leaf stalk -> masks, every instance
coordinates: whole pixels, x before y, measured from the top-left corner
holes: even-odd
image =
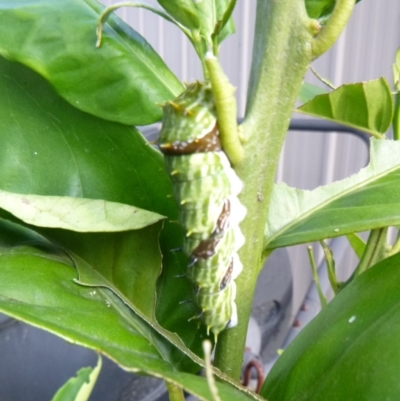
[[[330,282],[331,287],[335,295],[338,293],[340,289],[340,285],[339,284],[336,276],[335,263],[332,250],[325,242],[323,239],[320,243],[322,247],[324,253],[327,266],[328,278]]]
[[[358,265],[353,274],[350,278],[349,281],[356,277],[365,271],[370,267],[382,259],[381,255],[386,249],[387,244],[386,243],[388,227],[371,230],[363,255]]]
[[[307,246],[307,250],[312,271],[313,279],[314,280],[318,295],[319,299],[320,299],[321,307],[322,308],[326,307],[327,303],[327,300],[322,290],[320,283],[314,255],[313,251],[312,246]]]
[[[178,386],[173,383],[166,381],[165,382],[168,393],[170,401],[185,401],[184,393],[182,388]]]
[[[100,47],[101,46],[103,26],[106,22],[109,16],[116,10],[120,8],[125,7],[141,8],[146,9],[160,16],[166,20],[174,24],[186,34],[190,40],[192,40],[191,36],[190,31],[183,26],[168,15],[168,14],[161,10],[156,8],[151,5],[144,2],[137,2],[127,1],[114,4],[104,9],[100,16],[96,31],[97,38],[96,47]]]

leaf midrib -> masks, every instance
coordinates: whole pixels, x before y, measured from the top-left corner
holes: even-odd
[[[344,190],[324,201],[316,207],[312,209],[301,215],[299,219],[292,220],[290,223],[284,226],[273,235],[267,238],[265,242],[265,248],[273,241],[278,237],[295,226],[299,224],[310,216],[336,200],[354,192],[363,187],[378,180],[383,177],[387,176],[397,170],[400,170],[400,165],[396,165],[394,168],[390,168],[379,174],[375,175],[369,179],[366,180],[361,183],[356,184],[347,189]],[[309,192],[312,193],[312,191]]]

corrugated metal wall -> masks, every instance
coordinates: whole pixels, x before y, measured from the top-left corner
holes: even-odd
[[[385,76],[391,84],[392,80],[391,66],[396,49],[400,46],[400,0],[363,0],[356,8],[347,27],[333,48],[314,63],[315,69],[323,76],[328,78],[336,85]],[[298,188],[309,189],[343,178],[358,171],[366,163],[367,153],[364,145],[359,139],[333,133],[319,133],[289,132],[282,154],[277,175],[277,182],[283,181]],[[179,78],[186,81],[191,81],[202,78],[201,68],[196,56],[185,36],[174,26],[148,11],[140,9],[126,8],[118,11],[119,15],[145,37]],[[237,87],[239,117],[244,115],[247,84],[251,61],[252,45],[256,0],[239,0],[234,15],[237,30],[237,34],[229,38],[223,43],[221,51],[221,62],[232,83]],[[293,265],[293,275],[296,283],[294,291],[294,314],[300,305],[311,280],[305,245],[291,248],[290,254]],[[345,276],[356,262],[350,250],[344,266],[340,266]],[[306,80],[312,83],[318,83],[312,74],[308,74]],[[117,1],[102,0],[106,6]],[[156,0],[152,0],[147,3],[157,5]]]

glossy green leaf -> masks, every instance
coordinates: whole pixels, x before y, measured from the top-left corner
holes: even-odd
[[[144,125],[160,120],[162,112],[157,103],[173,98],[182,91],[182,86],[160,58],[144,39],[115,16],[111,16],[103,31],[103,42],[100,49],[95,48],[97,20],[103,7],[94,0],[66,0],[62,2],[50,0],[0,0],[0,54],[9,59],[25,64],[46,78],[61,95],[75,107],[99,117],[132,125]]]
[[[130,310],[120,299],[107,289],[83,287],[73,281],[78,277],[69,255],[58,248],[53,248],[43,240],[33,243],[37,246],[14,245],[2,247],[0,259],[0,307],[3,312],[50,331],[74,343],[85,345],[102,351],[120,363],[132,359],[139,369],[154,367],[169,368],[171,360],[166,355],[163,361],[160,357],[158,349],[171,349],[171,346],[144,321]],[[9,223],[2,221],[0,241],[8,242],[8,231],[20,229]],[[22,234],[19,243],[24,243]]]
[[[389,128],[392,120],[393,112],[393,102],[391,93],[388,84],[384,78],[380,78],[372,81],[343,85],[328,94],[317,96],[310,101],[299,108],[298,111],[316,117],[324,118],[330,120],[364,131],[372,135],[377,136],[386,132]]]
[[[92,287],[108,288],[116,295],[139,317],[150,326],[155,333],[148,337],[148,341],[152,342],[152,337],[157,343],[157,335],[169,343],[169,362],[176,368],[192,371],[199,369],[179,350],[182,349],[191,359],[200,363],[199,359],[186,348],[178,336],[163,329],[155,319],[154,312],[156,304],[155,292],[157,279],[160,273],[161,261],[157,240],[160,232],[161,224],[155,224],[144,229],[131,231],[112,233],[80,233],[62,230],[36,228],[37,232],[45,238],[57,244],[57,252],[68,256],[68,262],[78,269],[79,277],[79,283]],[[20,291],[24,291],[25,284],[21,282]],[[46,314],[41,316],[42,321],[47,320]],[[55,328],[54,333],[63,334]],[[3,230],[7,236],[7,225]],[[30,255],[33,253],[25,250],[26,254]],[[65,319],[61,316],[59,320]]]
[[[302,85],[299,95],[299,98],[302,103],[305,103],[311,100],[316,96],[321,94],[325,94],[329,92],[328,90],[319,87],[315,85],[314,85],[304,82]]]
[[[400,335],[400,302],[399,293],[400,271],[400,254],[381,262],[360,276],[343,289],[323,311],[306,327],[299,334],[278,360],[268,376],[260,394],[270,401],[336,401],[353,400],[374,401],[378,400],[397,401],[399,397],[400,343],[398,339]]]
[[[117,242],[122,238],[136,237],[135,244],[144,263],[136,262],[135,267],[121,263],[117,287],[137,276],[142,277],[138,282],[139,294],[136,300],[138,308],[146,302],[151,311],[143,311],[149,321],[153,321],[156,298],[158,303],[156,308],[157,320],[164,327],[178,333],[188,347],[200,353],[199,335],[203,337],[205,330],[194,321],[187,320],[199,312],[192,302],[179,307],[179,301],[191,298],[193,290],[188,280],[175,277],[185,272],[185,258],[182,253],[170,252],[182,245],[182,232],[177,223],[177,207],[173,199],[171,182],[165,170],[161,154],[152,148],[137,131],[127,126],[103,120],[77,110],[60,98],[44,80],[23,66],[0,59],[0,87],[7,96],[0,96],[0,188],[9,192],[50,196],[68,196],[117,202],[148,210],[168,217],[159,238],[157,230],[145,235],[139,233],[87,234],[85,242],[77,235],[61,230],[52,230],[51,237],[66,249],[70,249],[90,264],[94,261],[104,276],[111,274],[114,264],[113,252],[117,251]],[[126,242],[124,259],[132,257],[130,245]],[[161,266],[159,246],[163,255],[163,276],[158,278]]]
[[[212,36],[218,26],[222,21],[225,13],[229,6],[231,0],[202,0],[204,1],[194,3],[198,13],[201,24],[201,34],[211,46],[212,44]],[[222,29],[217,36],[218,43],[220,43],[227,37],[235,32],[235,27],[232,18],[229,18],[228,22]]]
[[[321,18],[324,19],[329,17],[335,5],[336,1],[337,0],[305,0],[306,9],[309,16],[309,17],[317,19]],[[362,0],[356,0],[356,4],[357,3]]]
[[[368,166],[349,178],[316,189],[312,191],[300,190],[281,184],[276,185],[273,191],[265,234],[265,247],[270,249],[329,238],[355,232],[365,231],[370,229],[400,224],[400,142],[395,141],[371,139],[371,160]]]
[[[157,0],[160,5],[177,21],[190,30],[196,30],[200,28],[200,23],[198,15],[196,9],[192,0]]]
[[[51,401],[88,401],[93,388],[96,382],[101,369],[102,363],[100,355],[98,358],[98,362],[95,368],[82,368],[77,372],[77,376],[70,379],[59,389]]]
[[[71,258],[57,248],[51,248],[46,242],[40,241],[29,246],[14,244],[11,248],[10,237],[18,238],[20,242],[30,238],[19,226],[2,221],[1,225],[0,238],[0,310],[9,315],[50,331],[75,344],[79,344],[96,350],[116,361],[125,369],[134,372],[141,372],[165,379],[185,389],[201,399],[213,401],[205,379],[188,373],[177,372],[174,368],[175,360],[172,345],[139,316],[135,313],[111,291],[107,289],[81,286],[74,281],[77,275],[75,268],[71,266]],[[253,398],[228,384],[218,383],[219,392],[224,399],[243,401]]]
[[[80,232],[115,232],[139,229],[145,227],[163,219],[163,217],[155,213],[114,202],[109,202],[102,200],[96,200],[81,198],[16,194],[0,190],[0,208],[7,211],[26,223],[32,225],[41,227],[58,228]]]

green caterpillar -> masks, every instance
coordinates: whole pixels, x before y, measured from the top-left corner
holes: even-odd
[[[174,196],[180,207],[179,222],[186,232],[183,247],[190,260],[186,275],[197,287],[196,296],[197,302],[202,311],[201,317],[208,329],[216,336],[227,327],[234,327],[237,323],[237,314],[235,301],[236,285],[234,281],[243,269],[237,252],[243,245],[245,240],[238,225],[245,218],[246,210],[237,197],[244,186],[231,167],[228,159],[222,148],[220,143],[214,98],[209,84],[197,82],[188,86],[186,90],[174,100],[165,104],[159,140],[160,150],[164,153],[166,167],[173,183]]]

